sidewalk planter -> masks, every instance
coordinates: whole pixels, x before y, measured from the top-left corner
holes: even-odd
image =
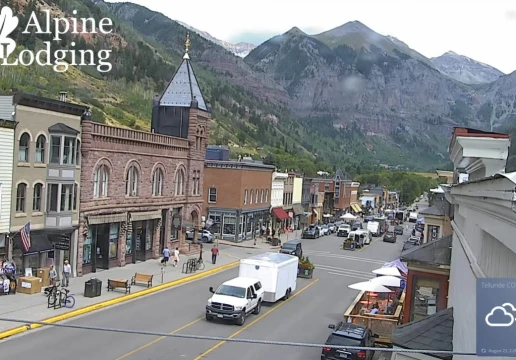
[[[298,268],[298,272],[297,277],[302,278],[306,278],[311,279],[313,276],[314,266],[310,261],[308,257],[301,257],[299,261]]]

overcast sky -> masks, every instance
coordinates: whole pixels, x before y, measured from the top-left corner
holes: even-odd
[[[249,1],[247,6],[245,1],[223,0],[170,1],[166,0],[131,0],[134,2],[160,12],[172,19],[179,20],[222,40],[233,42],[243,41],[258,44],[273,36],[284,32],[295,26],[310,34],[316,34],[354,20],[360,21],[380,34],[394,36],[429,58],[438,56],[450,50],[493,66],[506,73],[516,71],[516,0],[435,0],[431,1],[399,0],[319,0],[315,1],[297,0],[271,0]]]

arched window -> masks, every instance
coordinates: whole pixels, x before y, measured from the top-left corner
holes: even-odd
[[[36,145],[35,160],[36,163],[45,163],[45,155],[46,141],[46,137],[43,135],[39,135],[36,141]]]
[[[28,133],[23,133],[20,138],[19,143],[19,162],[29,162],[29,153],[30,137]]]
[[[33,211],[36,212],[41,212],[42,210],[42,202],[43,186],[41,183],[37,183],[34,185],[33,198]]]
[[[265,202],[264,201],[264,191],[262,188],[261,193],[261,203]]]
[[[244,192],[244,205],[248,204],[247,203],[248,192],[247,188]]]
[[[126,196],[137,196],[138,194],[138,186],[139,176],[138,169],[133,164],[128,170],[127,172],[125,182],[126,180]]]
[[[269,191],[267,188],[265,195],[265,201],[267,204],[269,196]]]
[[[16,212],[19,213],[25,213],[26,211],[26,204],[27,186],[25,183],[21,183],[17,185],[16,206]]]
[[[98,166],[94,174],[94,188],[93,190],[94,198],[103,197],[107,197],[108,195],[109,173],[109,169],[107,165],[103,164]]]
[[[183,196],[185,192],[185,178],[183,169],[178,169],[176,173],[176,177],[175,181],[176,185],[175,188],[175,192],[176,196]]]
[[[256,197],[255,202],[257,205],[259,202],[259,191],[257,188],[255,191],[256,196],[255,194]]]
[[[249,204],[253,204],[254,195],[254,191],[252,188],[250,191],[250,195]]]
[[[162,196],[163,184],[163,173],[162,169],[158,168],[154,170],[154,172],[152,180],[152,192],[154,196]]]

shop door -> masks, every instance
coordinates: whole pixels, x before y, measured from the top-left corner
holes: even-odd
[[[96,225],[96,268],[101,269],[109,269],[109,224],[102,224],[100,225]]]
[[[145,222],[135,222],[133,226],[133,233],[134,245],[133,247],[135,251],[135,255],[136,261],[146,261],[145,254]]]

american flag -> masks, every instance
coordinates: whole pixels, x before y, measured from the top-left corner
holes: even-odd
[[[21,241],[22,239],[22,245],[24,249],[25,252],[28,252],[31,246],[30,229],[30,222],[28,222],[20,231]]]

